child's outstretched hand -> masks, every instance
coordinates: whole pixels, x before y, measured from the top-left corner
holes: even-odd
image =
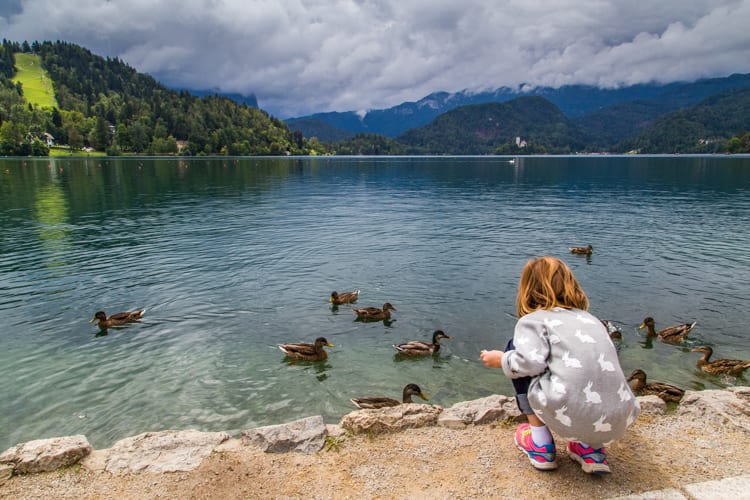
[[[502,358],[503,352],[498,350],[481,350],[480,353],[480,358],[487,367],[496,368],[502,368]]]

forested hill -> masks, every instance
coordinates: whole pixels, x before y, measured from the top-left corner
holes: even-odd
[[[0,154],[22,155],[36,153],[29,144],[28,137],[37,138],[37,146],[49,133],[57,144],[69,145],[73,150],[88,147],[113,154],[130,153],[197,155],[204,154],[254,155],[308,154],[314,151],[299,132],[291,132],[283,121],[270,116],[264,111],[218,96],[196,97],[185,91],[177,92],[166,87],[148,75],[142,74],[118,59],[102,58],[79,46],[65,42],[19,43],[3,40],[0,58]],[[53,84],[60,109],[40,109],[24,102],[22,85],[14,85],[10,80],[14,63],[13,53],[30,52],[38,55]]]
[[[640,153],[712,153],[716,152],[745,153],[750,152],[750,96],[750,88],[721,92],[706,99],[694,107],[673,112],[659,118],[650,126],[634,137],[623,142],[616,149],[622,151],[636,151]]]
[[[430,154],[488,154],[492,153],[515,154],[522,151],[526,153],[568,153],[581,150],[585,146],[582,135],[556,105],[541,97],[521,97],[507,102],[462,106],[442,114],[425,127],[411,130],[399,136],[396,140],[410,147],[412,151]]]

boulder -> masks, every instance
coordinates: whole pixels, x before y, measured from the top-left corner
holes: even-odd
[[[688,416],[692,419],[702,421],[714,426],[724,426],[728,424],[750,433],[750,387],[734,387],[722,390],[686,391],[675,412],[676,416]]]
[[[365,409],[351,412],[343,417],[340,425],[345,429],[355,434],[368,433],[375,434],[401,431],[405,429],[436,425],[442,408],[435,405],[409,403],[378,409]]]
[[[327,435],[327,428],[322,416],[312,416],[284,424],[261,427],[242,431],[243,443],[260,447],[264,452],[281,453],[292,451],[308,454],[317,452],[324,446]]]
[[[20,474],[47,472],[76,464],[93,450],[85,436],[81,435],[70,436],[36,440],[22,443],[8,449],[0,455],[0,464],[13,466],[13,473]]]
[[[515,398],[499,395],[495,395],[471,401],[458,403],[449,408],[443,410],[438,419],[437,425],[453,428],[462,428],[467,425],[478,424],[484,424],[499,420],[503,420],[511,418],[515,420],[521,415],[515,402]]]
[[[642,414],[662,415],[666,414],[666,402],[659,397],[655,395],[638,396],[637,398]]]
[[[217,446],[230,438],[229,434],[222,432],[202,432],[195,430],[170,430],[159,432],[149,432],[117,441],[109,450],[105,463],[105,470],[113,473],[136,472],[146,472],[155,473],[181,471],[187,471],[197,468],[201,463]]]
[[[0,464],[0,485],[6,482],[12,475],[14,469],[12,465],[6,464]]]

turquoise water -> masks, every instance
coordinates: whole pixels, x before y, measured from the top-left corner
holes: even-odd
[[[691,345],[710,343],[718,356],[750,359],[748,295],[750,290],[750,157],[631,157],[487,158],[149,159],[0,160],[0,398],[0,450],[30,439],[82,433],[99,449],[119,439],[149,430],[194,428],[232,432],[319,414],[332,424],[354,408],[349,398],[372,395],[399,396],[405,383],[417,382],[433,403],[445,406],[495,393],[512,394],[512,387],[499,370],[486,369],[478,359],[479,349],[501,347],[512,334],[515,292],[519,271],[528,258],[545,254],[562,257],[573,269],[590,298],[592,313],[619,323],[625,337],[618,347],[624,371],[643,368],[650,378],[694,389],[747,385],[747,378],[710,377],[696,370]],[[349,305],[332,310],[327,300],[331,292],[360,288],[359,306],[393,304],[397,309],[390,324],[355,322]],[[699,323],[684,348],[646,342],[638,326],[646,315],[656,317],[657,328],[695,320]],[[438,327],[453,337],[436,358],[400,361],[390,344],[428,337]],[[334,344],[325,363],[288,363],[275,345],[284,342],[311,341],[321,334]],[[87,321],[100,309],[110,312],[146,307],[144,322],[102,333]],[[595,248],[590,257],[570,255],[568,246],[590,244]]]

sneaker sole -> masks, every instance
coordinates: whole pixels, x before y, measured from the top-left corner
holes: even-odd
[[[611,473],[610,467],[606,464],[594,463],[589,463],[584,461],[584,459],[575,453],[568,451],[568,456],[573,460],[579,463],[582,469],[585,473],[597,475],[603,475]]]
[[[533,467],[538,470],[545,471],[554,470],[558,468],[556,461],[550,462],[539,462],[533,459],[531,455],[517,442],[514,435],[514,442],[517,448],[526,455]]]

